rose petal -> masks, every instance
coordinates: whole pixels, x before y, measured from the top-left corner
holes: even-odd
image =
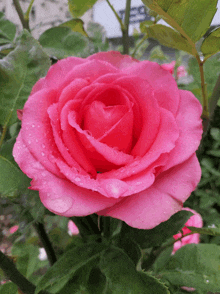
[[[123,77],[114,82],[114,84],[119,85],[123,88],[127,90],[136,100],[140,108],[141,115],[142,119],[141,130],[138,140],[136,144],[131,152],[132,155],[137,156],[143,156],[148,151],[155,139],[157,135],[159,127],[160,121],[160,112],[157,101],[155,99],[153,90],[149,83],[140,78],[134,77]],[[136,114],[134,109],[134,116],[136,120]],[[134,127],[135,129],[135,122]]]
[[[167,164],[163,170],[166,170],[176,165],[181,163],[189,158],[197,149],[200,143],[201,138],[202,134],[202,121],[200,117],[202,113],[202,106],[198,100],[190,91],[180,90],[180,104],[179,109],[177,113],[176,120],[179,130],[179,137],[175,144],[175,148],[170,152],[169,156],[169,160]]]
[[[72,216],[83,216],[91,214],[101,209],[104,209],[118,202],[118,199],[111,198],[107,198],[98,193],[80,187],[70,182],[69,180],[60,178],[49,172],[32,156],[22,139],[21,135],[19,133],[13,151],[13,155],[23,172],[33,179],[31,183],[32,189],[39,190],[39,194],[42,202],[47,209],[57,214],[69,217]]]
[[[61,175],[55,164],[50,160],[50,156],[52,155],[57,157],[61,156],[59,151],[55,143],[49,117],[47,111],[49,106],[57,101],[56,91],[51,89],[43,89],[30,96],[23,109],[22,126],[21,130],[22,138],[32,155],[49,171],[57,175]]]
[[[124,153],[110,147],[105,144],[98,141],[90,135],[85,131],[82,130],[76,122],[75,116],[74,112],[70,112],[68,116],[68,120],[70,125],[80,134],[83,134],[80,138],[82,142],[84,147],[89,149],[93,148],[100,154],[108,161],[116,165],[123,165],[133,160],[133,156]]]
[[[138,63],[139,61],[135,59],[128,55],[123,55],[119,52],[115,51],[111,51],[107,52],[100,52],[94,55],[89,56],[87,59],[88,60],[95,60],[104,61],[111,64],[112,65],[119,69],[123,69],[128,67],[134,64],[134,63]]]
[[[192,157],[182,164],[171,169],[165,172],[154,182],[153,186],[141,192],[125,198],[114,206],[108,209],[98,212],[99,215],[109,216],[123,220],[129,225],[141,229],[150,229],[169,219],[171,216],[182,208],[182,204],[190,195],[190,194],[195,188],[199,181],[201,176],[201,171],[195,154]]]
[[[142,62],[135,64],[131,67],[122,71],[127,75],[136,76],[148,81],[153,88],[155,92],[155,98],[157,99],[159,106],[164,108],[170,111],[175,115],[176,115],[179,105],[179,91],[175,80],[169,72],[165,70],[158,64],[154,62],[146,61],[142,61]]]

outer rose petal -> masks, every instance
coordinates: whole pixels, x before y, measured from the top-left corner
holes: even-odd
[[[202,113],[202,106],[198,100],[190,91],[180,90],[180,103],[176,118],[176,122],[179,128],[180,135],[175,144],[175,148],[170,152],[169,156],[169,160],[167,164],[163,170],[167,170],[173,166],[181,163],[189,158],[197,149],[200,143],[202,135],[202,121],[200,117]]]
[[[39,193],[41,200],[45,207],[56,214],[69,217],[70,216],[85,216],[93,213],[101,209],[101,210],[113,205],[118,202],[118,199],[111,198],[107,198],[96,192],[82,188],[72,183],[68,180],[60,178],[49,172],[33,157],[24,143],[20,134],[19,134],[16,141],[13,152],[13,156],[23,172],[31,178],[33,178],[31,185],[32,189],[39,190]]]
[[[64,59],[60,60],[55,64],[51,66],[45,78],[41,78],[34,86],[32,90],[31,95],[40,90],[44,88],[58,88],[62,82],[63,81],[63,77],[67,75],[68,72],[72,70],[75,66],[85,63],[86,61],[85,59],[76,57],[69,57]]]
[[[107,52],[100,52],[94,55],[88,57],[87,60],[98,60],[107,62],[116,67],[119,69],[127,68],[128,67],[135,63],[138,63],[139,61],[133,58],[128,55],[123,55],[116,51],[111,51]]]
[[[146,61],[141,62],[133,65],[132,67],[124,69],[124,73],[127,75],[135,76],[139,77],[148,81],[153,88],[155,92],[155,96],[157,99],[159,106],[164,108],[170,111],[175,115],[178,109],[179,103],[179,91],[176,83],[174,79],[170,73],[162,68],[160,65],[154,62]]]
[[[172,215],[182,209],[182,203],[189,197],[191,192],[194,190],[200,179],[201,173],[199,166],[195,168],[198,161],[195,154],[193,156],[181,165],[174,167],[169,171],[163,173],[160,178],[157,179],[151,187],[139,193],[130,196],[124,199],[112,207],[103,211],[98,212],[99,215],[109,216],[123,220],[129,225],[141,229],[150,229],[169,219]]]

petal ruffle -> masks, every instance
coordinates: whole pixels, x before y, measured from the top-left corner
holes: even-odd
[[[119,69],[127,68],[135,63],[140,62],[128,55],[123,55],[120,53],[116,51],[110,51],[108,52],[100,52],[94,55],[89,56],[87,59],[88,60],[97,60],[107,62]]]
[[[129,225],[141,229],[150,229],[169,219],[173,214],[182,209],[182,204],[190,195],[195,188],[199,181],[201,176],[201,170],[196,155],[194,155],[182,164],[172,168],[160,175],[154,183],[153,186],[141,192],[125,198],[114,206],[103,211],[98,212],[99,215],[109,216],[123,220]]]
[[[104,209],[113,205],[120,200],[103,196],[99,193],[82,188],[70,182],[69,180],[58,177],[46,170],[31,154],[22,139],[20,133],[17,138],[13,152],[16,161],[24,173],[29,177],[33,179],[31,183],[31,188],[35,190],[39,190],[39,193],[41,200],[45,207],[56,214],[69,217],[72,216],[85,216],[94,213],[100,209]]]
[[[146,61],[142,61],[142,62],[135,64],[131,68],[126,68],[123,72],[127,75],[135,76],[148,81],[153,88],[155,93],[155,98],[157,99],[159,106],[164,108],[170,111],[175,115],[176,115],[179,105],[179,91],[175,80],[169,72],[165,70],[158,64],[154,62]]]
[[[196,97],[190,92],[185,90],[180,90],[180,103],[176,118],[176,122],[179,128],[179,137],[175,144],[175,148],[171,151],[169,155],[169,159],[166,165],[163,170],[167,170],[172,167],[183,162],[189,158],[198,148],[202,135],[203,130],[202,127],[202,121],[200,117],[202,113],[202,107],[200,103]]]

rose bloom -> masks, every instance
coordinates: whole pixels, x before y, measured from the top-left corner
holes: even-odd
[[[12,226],[9,230],[10,235],[11,234],[14,234],[19,228],[19,226],[17,225]]]
[[[23,172],[32,179],[31,188],[39,191],[40,198],[45,207],[56,214],[68,217],[73,216],[84,216],[94,213],[105,216],[109,216],[123,220],[130,226],[143,229],[150,229],[167,220],[172,215],[182,209],[183,203],[195,188],[201,178],[201,169],[195,154],[200,142],[202,133],[201,104],[190,91],[179,90],[173,76],[156,63],[148,61],[139,61],[118,52],[110,51],[95,54],[87,58],[70,57],[59,61],[50,68],[45,78],[41,78],[35,85],[24,107],[22,115],[22,126],[13,150],[14,157]]]
[[[191,232],[191,230],[186,227],[189,226],[201,228],[203,227],[203,221],[201,215],[199,214],[195,211],[189,208],[184,208],[181,210],[184,210],[192,212],[194,215],[189,218],[185,225],[182,229],[183,235],[185,235]],[[196,233],[182,238],[181,240],[174,243],[174,246],[172,254],[173,254],[179,249],[183,246],[187,244],[193,243],[197,244],[200,242],[198,233]],[[175,240],[181,238],[182,234],[181,232],[173,236]]]
[[[166,63],[161,65],[162,67],[163,68],[168,71],[173,75],[174,74],[174,70],[176,62],[174,61],[170,62],[172,63]],[[187,76],[187,72],[184,66],[182,65],[183,66],[179,66],[177,69],[177,78],[179,78]]]
[[[77,227],[73,221],[69,220],[68,225],[68,233],[70,236],[74,235],[78,235],[79,233],[79,231]]]

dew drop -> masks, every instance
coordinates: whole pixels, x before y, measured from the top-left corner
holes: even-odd
[[[35,126],[35,124],[32,124],[33,129]]]
[[[45,156],[45,153],[43,152],[40,154],[43,156]]]
[[[29,139],[28,142],[29,146],[31,143],[31,141]]]
[[[206,283],[209,283],[209,280],[206,280]]]
[[[82,180],[78,177],[76,177],[75,180],[76,182],[80,182]]]
[[[46,145],[42,144],[42,148],[45,148],[45,146]]]

